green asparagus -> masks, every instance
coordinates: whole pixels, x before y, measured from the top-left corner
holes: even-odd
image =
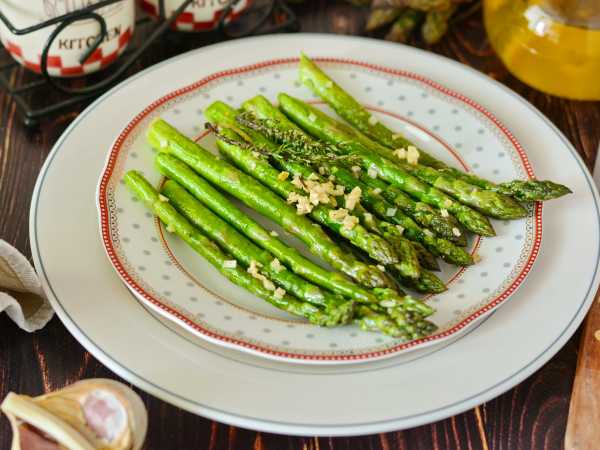
[[[353,301],[348,301],[337,295],[332,294],[305,280],[287,269],[268,251],[260,248],[226,222],[211,211],[173,180],[167,180],[160,191],[170,202],[180,214],[203,232],[244,266],[249,267],[253,261],[261,266],[261,270],[272,280],[300,299],[324,307],[329,316],[338,320],[338,323],[348,323],[352,316],[353,310]]]
[[[407,42],[411,34],[421,20],[422,16],[422,12],[410,8],[406,8],[401,13],[392,26],[384,38],[389,41],[404,43]]]
[[[296,213],[296,210],[259,182],[227,163],[219,159],[179,132],[173,127],[163,120],[159,119],[150,124],[147,137],[150,145],[179,158],[200,174],[249,206],[280,225],[289,232],[295,235],[304,242],[312,252],[336,268],[365,286],[372,287],[385,287],[388,282],[385,276],[377,268],[360,263],[342,252],[329,238],[320,227],[315,227],[309,219]]]
[[[215,243],[195,228],[167,202],[162,201],[158,193],[140,173],[131,170],[125,176],[125,183],[144,204],[165,223],[167,230],[171,230],[181,238],[233,283],[244,288],[275,306],[290,313],[304,317],[312,323],[323,326],[334,326],[339,324],[336,317],[331,317],[317,306],[307,302],[302,302],[287,293],[283,294],[274,288],[270,289],[257,279],[253,277],[240,267],[230,267],[227,261],[231,261],[231,257],[223,252]]]
[[[329,142],[346,151],[360,157],[362,167],[369,172],[374,172],[374,176],[380,176],[387,181],[423,202],[427,203],[440,209],[446,209],[456,217],[468,230],[483,236],[494,236],[495,232],[487,218],[480,213],[457,201],[438,189],[425,183],[399,167],[394,163],[370,150],[355,140],[353,134],[347,132],[334,120],[316,108],[286,94],[279,94],[280,107],[287,115],[305,130],[319,138]]]
[[[390,149],[395,149],[414,145],[400,134],[391,130],[382,123],[371,118],[371,114],[355,99],[332,80],[306,56],[302,55],[300,63],[300,78],[309,88],[324,100],[345,120],[367,136]],[[567,187],[550,181],[536,180],[515,180],[499,184],[494,183],[472,174],[463,172],[450,166],[419,148],[419,163],[441,170],[445,170],[450,174],[480,188],[509,195],[520,201],[544,201],[560,197],[572,192]]]

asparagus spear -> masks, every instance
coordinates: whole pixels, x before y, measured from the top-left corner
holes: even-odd
[[[449,263],[461,266],[467,266],[474,263],[471,255],[461,248],[449,241],[436,236],[430,231],[426,229],[424,230],[411,219],[379,195],[370,190],[347,169],[337,166],[333,166],[328,168],[340,183],[350,188],[360,187],[363,193],[362,198],[363,202],[376,214],[384,220],[390,220],[404,228],[404,234],[408,239],[420,242],[429,250]]]
[[[416,202],[401,190],[379,179],[370,177],[364,173],[360,175],[360,180],[373,192],[380,193],[387,201],[400,208],[403,212],[411,217],[420,225],[426,228],[430,228],[434,233],[459,245],[464,246],[467,244],[466,239],[466,234],[462,232],[460,224],[448,213],[444,216],[432,207],[422,202]],[[452,231],[457,227],[462,233],[458,236]]]
[[[423,25],[421,31],[423,38],[426,43],[431,45],[438,42],[448,30],[450,18],[457,8],[457,5],[448,5],[448,7],[444,9],[428,11]]]
[[[257,96],[243,103],[242,108],[257,117],[253,122],[251,117],[238,117],[238,124],[233,126],[241,127],[247,134],[252,133],[252,137],[260,143],[262,137],[255,136],[257,131],[265,134],[272,140],[289,148],[294,146],[296,154],[308,155],[313,154],[329,154],[338,151],[327,144],[315,141],[307,135],[276,108],[264,96]],[[392,202],[396,203],[404,212],[421,224],[432,229],[441,236],[466,246],[466,240],[464,234],[457,237],[453,231],[458,226],[451,216],[446,218],[437,213],[433,208],[422,202],[416,202],[407,195],[398,189],[388,185],[383,181],[374,179],[371,184],[376,184],[375,189],[386,186],[386,195],[393,196]],[[229,122],[233,121],[234,109],[230,109],[227,113],[220,107],[220,115],[229,114]]]
[[[156,158],[156,165],[158,169],[164,176],[174,180],[210,209],[259,246],[269,251],[294,272],[318,285],[362,304],[377,305],[387,308],[397,308],[413,312],[420,312],[422,307],[415,300],[408,297],[402,297],[397,293],[391,290],[379,288],[369,291],[352,282],[337,272],[324,269],[303,256],[295,249],[286,245],[245,214],[231,203],[227,198],[180,160],[171,155],[164,153],[159,153]]]
[[[395,133],[382,123],[371,119],[371,114],[355,99],[332,80],[306,56],[302,54],[300,62],[300,77],[304,84],[324,100],[345,120],[370,138],[391,149],[408,146],[413,144],[399,133]],[[543,201],[560,197],[571,192],[567,187],[550,181],[532,180],[515,180],[500,184],[496,184],[480,177],[466,173],[452,167],[419,148],[419,159],[420,163],[440,170],[443,169],[452,175],[480,188],[509,195],[520,201]]]
[[[375,8],[371,10],[366,23],[365,27],[366,31],[373,31],[384,26],[389,24],[393,22],[400,16],[402,12],[402,8]]]
[[[167,202],[161,200],[158,193],[141,174],[135,171],[129,171],[125,176],[125,182],[135,195],[139,197],[148,208],[164,222],[168,230],[172,230],[198,253],[206,259],[226,277],[233,283],[242,287],[265,300],[278,308],[307,319],[312,323],[323,326],[333,326],[338,325],[338,318],[330,316],[317,306],[307,302],[302,302],[287,293],[283,294],[267,287],[260,281],[250,275],[240,267],[229,267],[227,262],[231,261],[231,257],[223,252],[215,243],[195,228]]]
[[[414,9],[408,8],[403,10],[390,29],[385,37],[386,40],[402,43],[407,42],[411,34],[422,18],[422,13]]]
[[[244,266],[249,267],[253,261],[261,265],[263,271],[271,280],[284,288],[291,294],[302,300],[324,307],[327,314],[341,323],[348,323],[352,316],[354,303],[320,288],[288,270],[268,251],[260,248],[226,222],[216,215],[174,181],[167,180],[160,191],[170,202],[180,214],[203,232]]]
[[[250,144],[240,142],[238,137],[232,130],[222,129],[217,144],[219,151],[239,168],[258,180],[285,199],[294,194],[306,197],[307,193],[295,186],[292,182],[280,178],[280,171],[272,167],[266,159],[262,158]],[[358,247],[364,250],[375,260],[383,264],[392,264],[398,262],[398,257],[392,247],[382,238],[369,232],[358,224],[351,227],[344,226],[342,222],[333,218],[332,213],[335,208],[325,204],[316,204],[309,213],[314,220],[347,239]],[[252,154],[253,150],[256,156]]]
[[[319,110],[297,99],[285,94],[280,94],[279,99],[282,110],[300,126],[313,135],[338,146],[338,148],[360,157],[361,165],[367,171],[373,171],[387,181],[423,202],[441,209],[446,209],[456,217],[468,230],[483,236],[494,236],[495,233],[488,219],[480,213],[453,199],[438,189],[423,182],[387,159],[382,157],[355,140],[353,133],[346,132],[343,126]]]
[[[369,266],[355,260],[347,255],[333,243],[320,227],[316,227],[308,218],[297,214],[296,210],[259,182],[218,158],[179,132],[173,127],[163,120],[159,119],[152,123],[149,128],[147,137],[151,146],[167,152],[182,160],[200,174],[246,204],[280,225],[289,232],[295,235],[306,244],[311,251],[335,268],[350,276],[363,285],[370,287],[386,287],[388,282],[384,274],[375,267]]]

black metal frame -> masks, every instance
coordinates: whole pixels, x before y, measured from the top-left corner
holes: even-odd
[[[11,75],[18,63],[13,61],[0,66],[0,84],[14,100],[23,114],[24,123],[29,126],[37,125],[40,119],[96,96],[117,82],[122,76],[155,41],[169,29],[177,17],[194,0],[183,0],[180,6],[169,17],[165,17],[164,0],[159,0],[159,21],[157,26],[153,27],[140,45],[134,48],[128,48],[116,68],[98,82],[77,88],[70,87],[50,76],[48,72],[48,56],[51,45],[62,30],[77,21],[92,19],[99,23],[100,33],[92,45],[84,51],[80,58],[82,64],[93,54],[107,34],[107,25],[105,19],[95,10],[124,0],[102,0],[97,3],[70,13],[65,14],[35,25],[20,29],[14,26],[0,9],[0,20],[14,35],[24,35],[50,26],[57,25],[45,43],[41,55],[39,80],[19,85],[11,81]],[[237,38],[255,34],[273,33],[280,31],[295,31],[297,27],[296,17],[283,0],[272,0],[253,24],[242,33],[236,33],[231,21],[227,19],[240,0],[231,0],[225,7],[215,28],[227,38]],[[49,106],[34,108],[29,100],[34,91],[45,92],[50,89],[64,94],[62,99]],[[265,27],[273,13],[285,15],[286,20],[273,26]],[[152,23],[149,17],[143,17],[136,21],[136,33],[140,26],[148,26]]]

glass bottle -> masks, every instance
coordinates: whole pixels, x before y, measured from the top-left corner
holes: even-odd
[[[545,92],[567,98],[585,100],[600,100],[600,0],[484,0],[484,21],[491,44],[508,69],[517,77],[526,83]]]

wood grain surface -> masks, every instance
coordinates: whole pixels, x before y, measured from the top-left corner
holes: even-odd
[[[269,450],[399,450],[480,449],[491,450],[562,449],[572,386],[575,371],[580,333],[577,333],[551,361],[520,385],[488,403],[452,418],[429,425],[399,432],[351,438],[300,438],[258,433],[209,421],[180,410],[140,391],[149,412],[150,425],[146,449]],[[0,318],[0,399],[10,391],[36,395],[59,388],[82,378],[99,377],[118,378],[82,348],[55,317],[43,331],[32,334],[23,333],[3,314]],[[4,92],[0,92],[0,236],[29,256],[28,214],[31,195],[36,177],[52,145],[78,112],[65,113],[44,122],[36,129],[23,127],[14,103]],[[600,103],[562,100],[531,89],[507,73],[488,45],[479,12],[452,27],[447,38],[430,50],[470,65],[510,87],[537,107],[557,125],[591,166],[600,140]],[[335,0],[307,0],[305,5],[295,7],[303,31],[361,34],[366,11]],[[172,35],[152,47],[134,70],[138,70],[174,54],[219,40],[216,34],[200,35]],[[10,448],[10,429],[4,416],[0,421],[0,450]],[[28,77],[21,69],[15,76]],[[597,420],[589,426],[600,427]]]

